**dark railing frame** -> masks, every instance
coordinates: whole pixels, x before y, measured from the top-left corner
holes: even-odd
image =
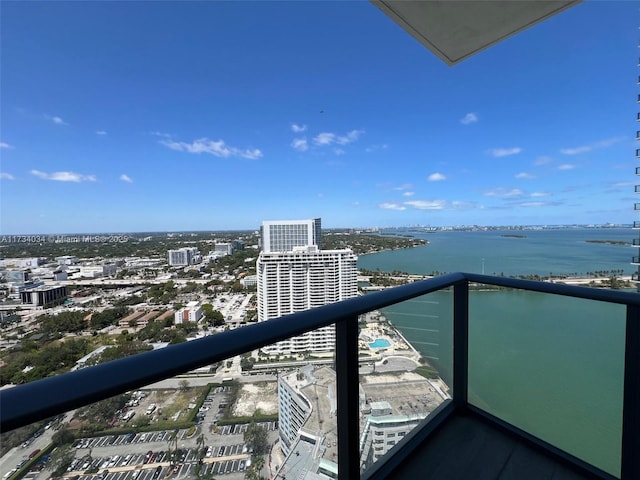
[[[358,390],[358,315],[453,286],[453,351],[453,401],[446,401],[427,418],[421,428],[416,428],[388,455],[364,473],[363,478],[370,479],[385,478],[412,450],[404,447],[421,442],[441,425],[455,410],[464,409],[479,415],[596,478],[615,478],[610,475],[496,418],[467,402],[468,370],[468,338],[469,282],[627,305],[626,326],[621,478],[625,480],[640,478],[640,413],[640,401],[640,294],[611,290],[606,290],[467,273],[452,273],[351,299],[184,343],[29,383],[0,392],[0,431],[4,432],[207,365],[328,325],[336,324],[336,345],[338,453],[338,468],[342,478],[359,478],[360,472]]]

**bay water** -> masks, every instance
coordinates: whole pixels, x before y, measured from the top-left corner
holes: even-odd
[[[469,344],[469,398],[470,402],[530,433],[614,475],[619,475],[620,463],[625,307],[607,303],[520,291],[470,291],[469,310],[470,333]],[[590,240],[630,241],[634,233],[629,229],[572,229],[568,230],[465,232],[441,232],[422,235],[431,242],[423,247],[364,255],[359,258],[359,267],[371,270],[391,271],[396,270],[419,274],[460,271],[482,272],[482,258],[486,274],[524,275],[575,274],[606,270],[622,270],[629,275],[633,269],[628,263],[635,250],[628,246],[586,242]],[[438,370],[445,381],[450,384],[452,360],[452,291],[441,291],[390,307],[383,312],[413,346]],[[524,235],[525,238],[504,237],[511,234]]]

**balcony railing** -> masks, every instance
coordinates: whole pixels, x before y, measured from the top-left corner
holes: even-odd
[[[640,343],[640,296],[634,293],[464,273],[453,273],[367,295],[157,350],[25,384],[0,392],[0,429],[4,432],[204,366],[230,358],[324,326],[336,324],[336,345],[335,354],[337,381],[338,468],[341,478],[360,479],[359,423],[358,316],[453,286],[453,398],[445,402],[382,460],[362,474],[362,478],[379,479],[392,477],[394,469],[404,461],[419,442],[424,442],[432,432],[456,411],[469,411],[505,428],[554,457],[569,463],[589,476],[600,478],[615,478],[608,473],[503,421],[468,401],[469,373],[469,285],[475,283],[617,304],[626,307],[624,335],[624,360],[620,476],[623,480],[640,479]]]

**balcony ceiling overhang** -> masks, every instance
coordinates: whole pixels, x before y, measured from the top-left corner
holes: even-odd
[[[581,0],[414,0],[404,1],[390,0],[370,0],[374,4],[408,33],[449,65],[453,65],[496,43],[583,1]]]

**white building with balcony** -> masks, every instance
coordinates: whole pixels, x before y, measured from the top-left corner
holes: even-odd
[[[337,403],[335,387],[336,377],[335,371],[328,367],[315,368],[311,366],[306,366],[294,372],[278,376],[278,412],[280,444],[284,454],[288,455],[297,441],[301,438],[311,441],[318,446],[335,443],[336,415]]]
[[[280,252],[261,252],[257,262],[257,279],[258,321],[265,321],[285,315],[310,309],[357,296],[357,257],[350,249],[334,250],[319,250],[316,245],[300,247],[294,247],[292,251]],[[276,354],[283,354],[333,351],[335,342],[335,326],[327,326],[264,348],[265,353]]]
[[[193,247],[183,247],[183,248],[172,250],[168,250],[168,264],[171,266],[187,266],[196,264],[201,262],[202,260],[200,253],[197,248]]]

